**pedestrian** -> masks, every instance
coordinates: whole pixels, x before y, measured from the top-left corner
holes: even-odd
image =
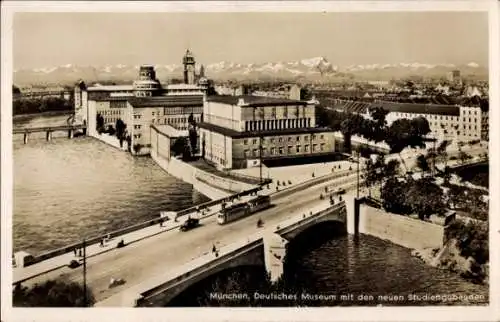
[[[104,247],[104,238],[100,240],[100,247]]]
[[[163,218],[160,218],[159,225],[160,228],[163,227]]]
[[[81,257],[82,257],[82,250],[80,247],[78,251],[78,256]]]
[[[212,251],[212,253],[216,253],[216,248],[215,244],[213,244]]]
[[[77,247],[73,248],[74,256],[76,257],[77,256],[77,252],[76,248]]]

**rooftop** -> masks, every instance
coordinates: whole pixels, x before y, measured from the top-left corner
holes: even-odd
[[[234,138],[246,138],[264,136],[288,135],[303,134],[308,134],[324,132],[332,132],[334,131],[328,128],[305,128],[291,129],[256,131],[251,131],[239,132],[234,130],[219,126],[209,123],[201,122],[197,124],[201,128],[203,128],[213,132],[221,133],[222,134]]]
[[[216,96],[208,96],[207,101],[217,102],[225,104],[233,105],[237,105],[240,100],[247,106],[267,106],[290,105],[305,105],[309,104],[305,101],[293,100],[281,98],[269,97],[265,96],[243,95],[234,96],[230,95],[218,95]]]
[[[133,85],[103,85],[97,84],[93,86],[87,88],[88,91],[132,91],[133,89]]]
[[[382,108],[387,111],[394,112],[424,114],[447,115],[458,116],[460,112],[459,106],[453,105],[424,104],[416,103],[402,103],[383,101],[369,102],[342,100],[336,100],[332,108],[341,109],[348,112],[359,113],[364,113],[373,108]]]
[[[129,103],[134,107],[167,107],[190,106],[203,106],[203,95],[174,95],[172,96],[134,97],[128,99]]]
[[[171,138],[183,137],[187,137],[190,133],[186,130],[179,130],[169,125],[151,125],[151,127],[155,129],[160,133],[165,135]]]
[[[186,89],[199,90],[203,89],[199,86],[194,84],[168,84],[167,87],[167,89]]]

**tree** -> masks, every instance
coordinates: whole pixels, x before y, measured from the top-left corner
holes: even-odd
[[[385,159],[383,155],[378,155],[375,161],[370,158],[366,161],[365,166],[366,166],[365,171],[365,184],[368,189],[370,197],[371,195],[371,187],[383,181],[386,176],[386,168]]]
[[[127,126],[121,119],[122,118],[118,118],[115,124],[116,136],[121,142],[124,138],[125,130]]]
[[[390,212],[398,214],[410,214],[412,209],[408,203],[407,205],[407,196],[408,184],[402,180],[401,182],[396,178],[389,178],[383,185],[381,189],[381,196],[382,202],[384,209]]]
[[[417,213],[420,219],[429,218],[433,214],[443,214],[446,210],[443,191],[440,187],[428,179],[424,178],[416,181],[413,181],[410,186],[406,196],[408,205],[409,205],[414,213]]]
[[[446,169],[447,165],[447,161],[448,157],[447,151],[446,151],[448,146],[451,142],[447,140],[443,140],[437,148],[436,151],[436,156],[438,156],[440,160],[440,161],[444,162],[444,166]]]
[[[186,138],[184,137],[181,137],[177,138],[171,148],[171,151],[174,156],[182,155],[185,151],[188,144]]]
[[[73,282],[68,282],[61,280],[49,280],[39,285],[36,284],[31,288],[24,287],[19,284],[13,289],[13,305],[20,307],[77,307],[92,306],[95,302],[94,296],[91,290],[87,287],[86,303],[85,304],[84,290],[81,284]]]
[[[428,171],[430,170],[429,164],[428,163],[425,157],[421,154],[419,155],[418,156],[416,161],[417,163],[417,167],[421,169],[422,170],[424,174]]]
[[[20,87],[18,87],[14,85],[12,85],[12,91],[13,95],[17,95],[21,94],[21,92],[19,88]]]
[[[96,116],[96,131],[100,134],[106,130],[104,128],[105,124],[104,117],[99,113]]]

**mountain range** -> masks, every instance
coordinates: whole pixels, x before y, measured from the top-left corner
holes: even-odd
[[[206,77],[216,80],[264,80],[269,79],[319,81],[346,80],[385,80],[396,79],[413,76],[432,77],[445,77],[447,73],[453,70],[460,70],[462,76],[482,79],[487,78],[488,68],[473,62],[464,65],[411,63],[387,64],[354,65],[341,67],[334,65],[324,57],[316,57],[289,62],[273,62],[254,64],[243,64],[225,61],[204,65]],[[135,66],[119,64],[96,67],[92,66],[77,66],[69,64],[63,66],[14,70],[14,83],[18,85],[41,84],[73,84],[82,78],[87,82],[105,81],[130,82],[137,78],[139,66]],[[183,67],[179,63],[169,65],[155,65],[157,78],[163,82],[173,78],[181,78]],[[199,72],[199,63],[197,67]]]

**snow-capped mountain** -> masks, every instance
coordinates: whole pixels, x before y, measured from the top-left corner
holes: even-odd
[[[384,80],[417,75],[431,77],[441,77],[451,70],[457,69],[461,71],[462,75],[487,75],[487,69],[474,62],[462,65],[444,64],[428,64],[415,62],[411,63],[353,65],[342,68],[332,64],[324,57],[319,56],[295,61],[255,63],[244,64],[224,61],[205,65],[205,74],[210,78],[218,80],[231,79],[242,80],[246,79],[250,80],[276,78],[284,79],[329,80],[337,78]],[[71,84],[81,79],[90,82],[101,81],[130,82],[137,78],[139,66],[135,66],[120,64],[96,67],[88,66],[77,66],[70,64],[57,67],[47,67],[31,69],[23,69],[14,71],[14,83],[19,84],[56,83],[63,84]],[[172,78],[182,78],[183,68],[181,64],[173,64],[163,65],[159,64],[155,66],[158,79],[162,82]],[[201,65],[197,64],[198,72]]]

